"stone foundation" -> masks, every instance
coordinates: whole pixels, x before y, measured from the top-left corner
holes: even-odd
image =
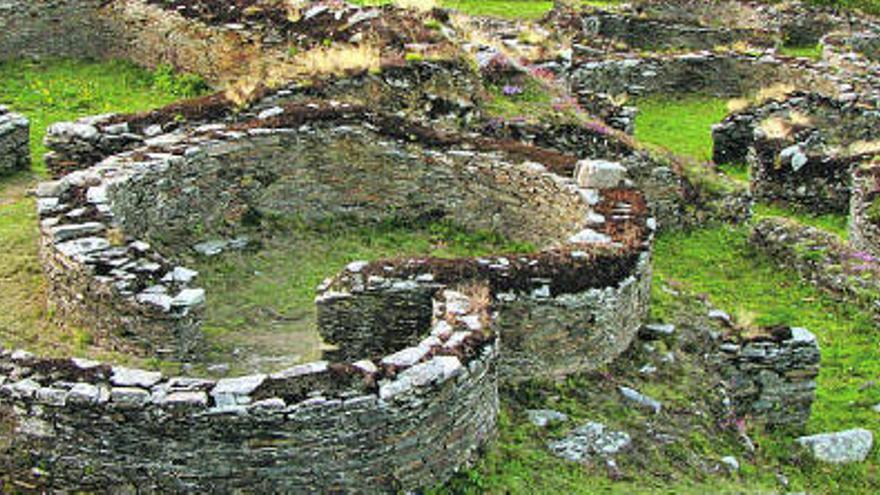
[[[471,229],[488,230],[535,245],[548,253],[534,258],[515,287],[493,285],[492,280],[511,276],[517,272],[461,272],[474,261],[460,260],[442,284],[433,268],[411,276],[433,278],[423,289],[405,276],[399,288],[392,274],[381,269],[379,286],[397,294],[376,293],[368,307],[377,317],[321,318],[323,335],[337,345],[337,335],[347,335],[339,355],[349,358],[382,352],[391,345],[409,344],[430,319],[432,294],[459,285],[488,280],[498,305],[535,298],[525,306],[571,307],[572,321],[558,320],[560,337],[584,334],[585,349],[576,365],[556,367],[554,374],[596,365],[624,349],[645,313],[650,275],[648,263],[651,224],[642,194],[622,188],[624,178],[590,189],[558,175],[532,159],[548,159],[554,169],[572,158],[537,148],[481,138],[473,143],[461,136],[435,134],[414,124],[350,106],[290,106],[266,118],[230,125],[212,125],[190,132],[172,132],[144,141],[148,148],[113,155],[92,167],[66,175],[58,182],[42,184],[38,191],[44,243],[43,258],[50,280],[52,301],[65,321],[86,323],[111,345],[128,349],[138,343],[147,353],[171,349],[181,355],[198,351],[198,317],[206,296],[194,285],[195,274],[173,262],[198,242],[220,238],[259,237],[259,227],[248,220],[296,218],[308,222],[342,221],[354,224],[443,218]],[[586,270],[581,281],[559,278],[558,271]],[[542,325],[517,316],[498,325]],[[398,340],[385,341],[375,333],[377,328]],[[360,330],[335,328],[356,323]],[[558,318],[549,309],[543,320]],[[611,333],[596,335],[590,327]],[[600,257],[605,267],[589,261]],[[365,332],[369,338],[356,338],[352,335]]]
[[[0,105],[0,176],[22,170],[30,169],[29,126],[29,122],[25,117],[19,114],[9,112],[6,107]]]
[[[853,176],[853,186],[849,214],[849,241],[853,248],[880,257],[880,202],[880,189],[878,181],[880,177],[880,167],[876,161],[871,160],[856,167]]]
[[[735,414],[739,417],[758,422],[769,428],[789,428],[803,430],[810,416],[812,404],[815,398],[816,384],[815,379],[819,372],[820,350],[815,336],[804,328],[782,328],[770,329],[764,336],[726,340],[720,347],[719,358],[722,372],[732,400]]]

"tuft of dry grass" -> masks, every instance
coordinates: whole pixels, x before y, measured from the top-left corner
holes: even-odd
[[[377,47],[364,44],[355,46],[335,46],[327,48],[322,48],[308,51],[297,57],[295,65],[309,75],[333,74],[338,75],[350,71],[357,71],[375,69],[380,67],[381,59],[380,53]],[[270,71],[270,80],[272,75]]]
[[[741,112],[747,109],[750,105],[750,101],[745,98],[735,98],[727,101],[727,108],[730,113],[736,113]]]
[[[851,143],[847,150],[849,155],[859,155],[880,153],[880,140],[867,141],[861,140]]]
[[[793,129],[791,123],[779,117],[773,117],[766,119],[759,124],[759,128],[771,139],[784,139],[790,137]]]
[[[759,90],[755,96],[754,100],[755,104],[762,104],[768,101],[775,100],[783,100],[790,94],[796,91],[797,89],[793,84],[787,83],[778,83]]]
[[[811,117],[801,112],[797,111],[791,111],[788,116],[788,120],[792,126],[799,127],[808,127],[813,125],[813,121]]]

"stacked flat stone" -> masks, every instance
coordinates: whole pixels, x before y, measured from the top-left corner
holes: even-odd
[[[748,417],[770,428],[786,428],[803,429],[809,419],[816,388],[815,379],[819,372],[820,350],[815,336],[805,329],[792,327],[774,330],[763,336],[746,339],[731,339],[720,345],[720,360],[722,373],[725,377],[736,415],[741,418]]]
[[[197,352],[201,341],[200,324],[205,301],[204,290],[193,285],[197,273],[177,264],[158,253],[149,243],[131,237],[122,232],[111,206],[111,190],[130,178],[132,174],[153,167],[167,166],[167,157],[156,157],[151,161],[141,162],[123,171],[109,163],[69,174],[57,181],[40,183],[36,189],[41,237],[41,261],[49,282],[49,297],[57,318],[64,324],[78,324],[91,329],[98,341],[110,348],[164,356],[185,357]]]
[[[0,413],[9,420],[3,423],[4,450],[0,457],[0,471],[20,482],[47,490],[90,490],[115,492],[137,486],[139,490],[164,493],[196,492],[224,493],[255,490],[264,493],[335,492],[415,490],[445,481],[494,436],[499,402],[495,365],[497,350],[494,339],[472,329],[469,320],[492,321],[485,309],[472,304],[472,310],[443,312],[419,343],[381,358],[361,360],[350,364],[308,363],[274,373],[211,380],[187,377],[167,377],[158,372],[115,367],[77,359],[39,359],[26,352],[0,350]],[[437,295],[438,307],[450,300],[468,300],[464,294],[448,292]]]
[[[48,127],[44,142],[49,151],[43,158],[51,175],[57,178],[74,171],[90,167],[105,157],[143,144],[145,139],[143,134],[130,132],[128,122],[112,123],[113,114],[80,119],[74,122],[59,122]]]
[[[855,128],[850,140],[871,138],[871,134],[857,134],[876,132],[877,116],[872,112],[856,105],[858,100],[843,99],[814,92],[795,91],[730,114],[721,122],[712,126],[713,148],[713,161],[717,164],[745,164],[749,148],[753,146],[755,141],[755,131],[763,120],[773,117],[784,117],[795,112],[808,116],[819,114],[827,115],[837,121],[846,123],[841,127],[818,129],[834,140],[841,140],[836,136],[847,128]]]
[[[29,122],[24,116],[9,111],[7,107],[0,105],[0,176],[30,168],[29,129]]]

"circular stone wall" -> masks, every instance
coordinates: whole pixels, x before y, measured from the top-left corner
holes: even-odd
[[[9,421],[9,444],[0,460],[23,479],[32,480],[28,458],[53,473],[46,486],[61,488],[149,486],[159,490],[235,490],[261,480],[260,490],[349,490],[368,485],[403,491],[444,481],[494,434],[498,383],[592,369],[614,358],[629,345],[644,318],[650,290],[650,243],[654,228],[641,193],[627,187],[624,167],[608,162],[581,162],[577,180],[559,176],[533,159],[563,159],[547,150],[471,136],[439,134],[412,123],[350,107],[309,105],[280,108],[273,116],[233,125],[216,125],[150,139],[143,148],[119,154],[38,188],[45,265],[50,277],[51,298],[62,317],[89,326],[108,344],[152,353],[198,354],[200,312],[207,300],[193,272],[174,261],[203,236],[235,236],[254,228],[250,218],[367,223],[396,219],[446,218],[467,228],[487,229],[540,246],[541,252],[456,260],[406,259],[353,263],[318,289],[319,334],[338,348],[323,360],[274,373],[212,381],[193,378],[165,378],[159,374],[70,360],[44,361],[22,353],[7,353],[2,405]]]

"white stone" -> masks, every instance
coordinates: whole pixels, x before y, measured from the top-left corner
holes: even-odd
[[[581,160],[576,165],[574,178],[578,185],[585,188],[602,189],[606,189],[618,187],[625,179],[627,171],[625,167],[619,163],[602,160]]]
[[[122,387],[136,387],[149,388],[162,380],[162,373],[123,367],[112,367],[111,384]]]
[[[791,340],[798,343],[809,344],[816,342],[816,336],[806,329],[801,327],[791,327],[791,333],[792,335]]]
[[[624,399],[633,403],[642,408],[652,410],[654,414],[659,414],[662,409],[662,404],[658,401],[643,394],[631,388],[620,385],[619,390]]]
[[[109,248],[110,244],[107,239],[99,237],[87,237],[85,238],[77,239],[61,243],[55,246],[58,251],[65,256],[71,258]]]
[[[369,261],[355,261],[350,263],[346,266],[346,270],[351,273],[358,273],[360,272],[369,265]]]
[[[268,375],[262,374],[246,376],[219,380],[210,393],[213,398],[217,407],[221,407],[240,405],[245,405],[251,402],[249,395],[257,389],[266,379]]]
[[[456,356],[438,356],[426,362],[418,364],[400,373],[395,380],[381,385],[379,393],[381,399],[386,400],[408,391],[416,387],[421,387],[433,383],[440,383],[463,372],[465,368]]]
[[[270,375],[273,380],[280,380],[291,379],[307,375],[322,373],[329,371],[329,361],[315,361],[290,367]]]
[[[92,204],[108,203],[108,192],[106,186],[96,186],[94,187],[90,187],[87,191],[87,201]]]
[[[428,354],[430,348],[421,346],[407,348],[385,357],[381,361],[382,365],[387,365],[399,367],[408,367],[417,363]]]
[[[47,141],[58,137],[65,138],[76,138],[91,141],[97,139],[99,135],[98,129],[92,125],[67,122],[61,122],[50,125],[47,131]]]
[[[125,407],[141,407],[145,405],[149,402],[151,397],[149,392],[140,388],[130,387],[115,387],[111,389],[110,402],[118,406]]]
[[[206,393],[202,391],[178,391],[170,393],[160,400],[159,404],[171,406],[189,406],[206,407],[209,401]]]
[[[100,390],[94,385],[86,383],[78,383],[67,393],[67,401],[70,403],[91,405],[98,403],[101,395]]]
[[[3,389],[7,390],[14,398],[31,398],[35,396],[41,387],[39,383],[31,379],[24,379],[13,383],[4,385]]]
[[[569,242],[575,244],[584,244],[607,243],[611,242],[612,238],[607,235],[603,234],[591,229],[584,229],[569,238]]]
[[[725,466],[730,472],[738,472],[740,468],[740,465],[736,457],[732,456],[725,456],[720,459],[721,464]]]
[[[102,232],[105,228],[104,224],[97,222],[86,222],[88,223],[62,225],[51,228],[50,232],[56,243],[82,237],[89,236]]]
[[[174,297],[171,304],[175,307],[192,307],[204,304],[206,300],[205,291],[204,289],[199,288],[197,289],[184,289]]]
[[[587,461],[594,457],[608,457],[616,454],[631,445],[631,438],[628,433],[620,431],[611,431],[603,424],[595,422],[589,422],[572,431],[569,435],[559,440],[549,442],[548,446],[553,453],[559,457],[574,462],[582,462]]]
[[[565,414],[558,411],[547,409],[531,409],[526,411],[529,421],[536,426],[540,427],[544,427],[568,421],[568,416]]]
[[[284,109],[280,107],[276,106],[262,111],[258,115],[258,119],[266,119],[280,115],[284,113]]]
[[[171,310],[173,298],[165,294],[146,292],[137,295],[136,299],[139,303],[154,306],[160,309],[165,313]]]

